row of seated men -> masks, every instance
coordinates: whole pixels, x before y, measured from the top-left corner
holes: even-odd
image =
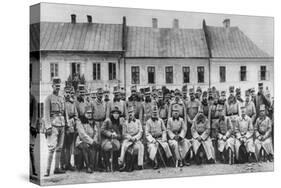
[[[179,90],[175,90],[174,97],[167,98],[169,93],[161,96],[154,93],[145,92],[145,101],[139,101],[133,93],[137,91],[132,89],[132,95],[128,101],[122,101],[115,91],[113,101],[103,101],[103,92],[101,88],[97,91],[95,99],[91,101],[84,100],[83,96],[74,97],[68,95],[64,98],[59,95],[60,85],[60,79],[53,79],[53,93],[48,96],[45,102],[44,119],[49,150],[46,176],[50,176],[50,169],[54,153],[55,153],[55,174],[65,173],[65,170],[75,170],[70,162],[71,155],[74,141],[75,167],[81,169],[86,166],[87,172],[103,169],[108,171],[117,169],[130,171],[134,168],[143,170],[144,163],[149,162],[156,170],[160,165],[164,166],[179,166],[188,165],[194,161],[199,165],[203,162],[212,163],[219,160],[230,163],[237,162],[253,161],[265,156],[271,161],[273,158],[272,133],[271,121],[267,116],[265,105],[258,105],[258,117],[254,118],[247,114],[246,100],[245,105],[238,105],[237,101],[227,100],[223,105],[214,104],[215,94],[209,93],[207,108],[204,104],[204,93],[200,100],[195,99],[193,91],[189,92],[190,98],[187,102]],[[212,108],[215,105],[216,118],[212,117]],[[231,89],[229,98],[233,97],[233,89]]]

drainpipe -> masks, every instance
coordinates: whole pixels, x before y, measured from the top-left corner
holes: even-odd
[[[203,19],[203,25],[202,23],[203,27],[203,31],[205,35],[206,42],[208,50],[208,57],[209,55],[208,59],[209,75],[209,88],[211,88],[211,56],[212,58],[210,43],[210,39],[208,33],[205,19]]]
[[[127,17],[123,16],[122,32],[122,48],[123,54],[122,52],[124,64],[124,84],[125,94],[126,92],[126,57],[127,41],[127,33],[126,18]]]

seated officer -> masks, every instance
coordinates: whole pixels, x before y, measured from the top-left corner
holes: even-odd
[[[167,159],[171,158],[172,156],[170,149],[168,145],[167,140],[166,128],[164,123],[162,119],[158,118],[158,111],[157,106],[154,106],[153,109],[152,116],[146,123],[145,134],[147,141],[149,157],[154,163],[154,169],[157,169],[158,167],[157,153],[158,153],[163,161],[161,162],[165,163],[160,150],[161,147],[164,151]]]
[[[245,106],[241,106],[241,116],[237,119],[236,136],[235,146],[236,154],[236,158],[238,162],[243,163],[249,161],[249,162],[253,162],[255,159],[255,148],[254,144],[253,139],[254,128],[253,127],[251,118],[246,115],[246,111]]]
[[[183,118],[179,117],[179,111],[181,108],[175,105],[173,108],[172,113],[172,117],[168,119],[167,126],[167,131],[169,139],[168,142],[175,157],[177,162],[176,163],[176,167],[177,165],[183,168],[184,162],[187,167],[190,163],[185,163],[185,159],[187,155],[188,152],[190,151],[191,145],[190,141],[185,138],[187,129],[184,121]]]
[[[121,166],[120,171],[124,171],[127,166],[127,171],[133,171],[134,161],[133,159],[134,153],[137,153],[138,163],[138,169],[142,169],[143,167],[144,147],[141,141],[140,140],[143,134],[143,131],[142,126],[140,120],[136,119],[134,115],[134,109],[131,105],[128,109],[128,115],[129,115],[128,119],[123,126],[122,131],[123,141],[121,149],[121,154],[119,158],[119,163]],[[126,151],[129,157],[128,165],[124,165],[124,160]]]
[[[100,145],[98,134],[98,130],[93,119],[92,113],[92,109],[90,106],[86,106],[85,111],[84,117],[82,119],[81,117],[81,122],[77,120],[77,128],[78,136],[76,140],[76,148],[78,152],[79,160],[80,158],[78,169],[82,170],[83,166],[84,161],[87,169],[86,173],[92,173],[94,169],[96,166],[96,160],[97,162],[96,156],[96,152],[98,149]]]
[[[256,154],[261,161],[262,157],[266,158],[266,156],[271,163],[273,160],[273,149],[271,132],[272,130],[272,123],[270,119],[266,116],[265,111],[265,105],[260,105],[260,111],[259,109],[260,114],[258,118],[257,119],[255,126],[255,134],[256,138],[255,142],[256,150]]]
[[[230,119],[224,115],[224,107],[222,106],[218,106],[217,111],[218,109],[218,115],[219,119],[215,122],[216,126],[218,129],[217,140],[218,138],[217,144],[218,142],[218,149],[221,161],[225,163],[229,162],[231,165],[233,162],[234,146],[234,142],[235,140],[233,134],[232,125]]]
[[[208,161],[208,163],[214,163],[215,161],[215,153],[211,138],[210,137],[210,123],[208,119],[204,116],[202,108],[199,108],[199,112],[198,113],[195,117],[191,129],[193,139],[192,144],[193,142],[193,148],[195,155],[195,159],[197,164],[201,164],[203,159],[204,154],[205,154]]]
[[[120,120],[120,116],[121,112],[117,106],[115,106],[115,107],[111,109],[111,113],[110,117],[105,120],[101,128],[101,139],[102,139],[101,143],[101,147],[105,152],[105,156],[106,170],[109,171],[113,171],[114,169],[113,164],[117,164],[116,158],[118,154],[120,148],[120,144],[122,127]]]

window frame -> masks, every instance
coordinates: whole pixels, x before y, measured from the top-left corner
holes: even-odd
[[[92,70],[92,77],[93,81],[96,81],[101,80],[101,62],[93,62],[92,65],[93,65]]]
[[[51,81],[54,77],[59,77],[59,64],[56,62],[50,62],[50,77]],[[52,74],[53,72],[53,76]]]
[[[265,65],[261,65],[260,68],[260,78],[258,78],[262,81],[268,80],[267,79],[267,69]],[[261,75],[264,73],[264,76]],[[264,71],[263,69],[264,67]]]
[[[131,66],[131,84],[140,84],[140,66]],[[137,73],[137,75],[134,75],[134,73]]]
[[[111,80],[116,80],[117,78],[117,63],[115,62],[108,62],[108,80],[109,80],[113,81]]]
[[[173,66],[166,66],[165,69],[165,83],[168,84],[173,84],[174,78],[173,79],[174,73],[173,75],[174,70],[173,72]],[[168,81],[168,79],[171,79],[171,81]],[[170,76],[168,75],[171,74]]]
[[[197,66],[197,83],[205,83],[205,67],[203,66]],[[202,77],[204,78],[201,78],[200,74],[202,74],[203,73]]]
[[[147,69],[147,83],[150,84],[155,84],[156,82],[156,70],[155,66],[148,66]],[[153,83],[152,81],[151,83],[149,78],[151,77],[149,77],[152,72],[153,76]],[[154,71],[149,71],[152,70]]]
[[[182,69],[183,78],[183,82],[184,84],[189,83],[190,83],[190,66],[183,66]],[[188,80],[186,83],[185,80],[185,73],[188,73]],[[185,69],[187,70],[189,71],[185,71]]]
[[[221,83],[227,82],[226,81],[226,66],[219,66],[219,79]],[[223,69],[223,73],[222,75],[222,71]]]
[[[241,82],[246,81],[247,81],[247,66],[240,66],[240,81],[243,81]],[[243,76],[244,79],[242,79],[242,75],[244,75],[244,78]],[[244,70],[241,68],[246,68]]]

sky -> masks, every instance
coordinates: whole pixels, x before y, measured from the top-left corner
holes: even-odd
[[[158,27],[172,27],[172,22],[176,17],[179,21],[179,28],[202,28],[202,22],[204,18],[207,25],[214,26],[222,26],[222,21],[226,18],[230,18],[230,26],[238,26],[242,32],[243,32],[260,48],[272,56],[274,56],[274,19],[271,17],[247,16],[224,14],[216,14],[193,12],[174,11],[147,9],[125,8],[113,7],[93,6],[64,4],[46,3],[41,3],[41,21],[60,22],[70,22],[70,14],[76,14],[77,22],[87,22],[86,15],[91,15],[94,23],[111,23],[122,24],[122,16],[126,16],[127,25],[132,26],[142,26],[151,27],[152,23],[152,18],[158,18]],[[34,23],[39,22],[40,18],[38,17],[34,17],[31,13],[30,23]],[[32,11],[36,7],[31,7]]]

